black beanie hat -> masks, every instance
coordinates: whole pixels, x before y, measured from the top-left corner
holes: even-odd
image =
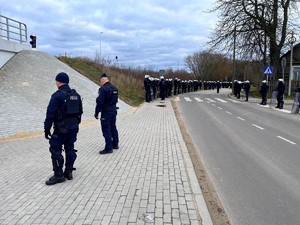
[[[100,76],[99,80],[100,79],[104,77],[107,77],[106,73],[104,73]]]
[[[55,80],[59,82],[68,84],[69,82],[69,78],[67,74],[63,72],[59,72],[61,73],[58,73],[55,79]]]

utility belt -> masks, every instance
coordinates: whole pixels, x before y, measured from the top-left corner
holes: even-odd
[[[78,116],[74,116],[74,117],[65,118],[65,119],[57,121],[54,122],[54,129],[58,131],[60,133],[68,133],[69,131],[69,129],[76,128],[77,128],[80,122]]]
[[[111,113],[109,112],[113,113],[111,112],[117,112],[117,109],[113,109],[115,110],[102,110],[101,113]]]

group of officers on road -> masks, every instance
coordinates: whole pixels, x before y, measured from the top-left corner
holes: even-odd
[[[159,78],[154,78],[149,75],[145,75],[144,81],[145,95],[145,100],[146,102],[150,102],[160,96],[161,100],[165,100],[165,98],[170,97],[172,94],[176,95],[181,93],[185,93],[193,91],[197,91],[200,85],[200,90],[201,88],[201,83],[197,80],[181,80],[177,78],[173,79],[165,79],[164,76],[160,76],[160,80]]]
[[[218,81],[209,81],[187,80],[182,80],[178,78],[172,79],[165,79],[164,76],[160,76],[160,78],[154,78],[149,75],[145,75],[144,80],[145,98],[145,102],[151,102],[159,97],[163,100],[173,95],[176,95],[184,93],[194,92],[202,89],[207,90],[212,90],[217,89],[218,94],[220,88],[232,88],[232,82],[228,82],[226,81],[222,82]]]
[[[46,181],[46,185],[52,185],[64,182],[66,179],[71,180],[73,179],[74,163],[77,157],[76,150],[74,149],[74,145],[77,139],[77,134],[79,130],[79,126],[83,112],[82,101],[81,97],[75,90],[70,88],[69,83],[69,77],[66,73],[62,72],[57,75],[55,79],[58,90],[52,94],[50,101],[48,105],[44,125],[45,138],[49,140],[51,157],[54,174]],[[95,114],[94,115],[95,119],[99,119],[99,113],[102,113],[100,118],[102,133],[105,140],[105,148],[98,153],[103,154],[108,154],[119,148],[119,142],[118,131],[116,125],[118,94],[118,89],[110,83],[105,72],[99,78],[100,87],[98,92],[98,96],[96,100]],[[65,151],[65,159],[61,152]],[[50,132],[53,126],[53,133]]]
[[[163,101],[166,97],[170,97],[173,93],[173,95],[201,90],[203,85],[204,90],[211,90],[217,89],[217,93],[219,93],[220,88],[233,88],[234,96],[238,99],[240,99],[242,93],[245,97],[245,101],[248,101],[251,85],[249,80],[244,81],[234,80],[234,83],[225,81],[224,82],[216,81],[204,81],[204,82],[196,80],[181,80],[177,78],[173,79],[166,79],[162,76],[159,78],[161,79],[150,77],[150,75],[145,75],[144,81],[145,95],[145,101],[150,102],[154,100],[159,96]],[[282,78],[278,79],[278,83],[274,93],[275,93],[277,100],[277,105],[275,108],[283,109],[284,101],[285,84]],[[269,89],[266,79],[261,82],[260,90],[259,90],[262,99],[260,105],[267,105],[267,96]]]

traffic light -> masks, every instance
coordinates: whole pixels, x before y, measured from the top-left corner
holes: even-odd
[[[36,48],[36,36],[32,35],[30,35],[30,39],[31,39],[30,43],[32,47],[32,48]]]

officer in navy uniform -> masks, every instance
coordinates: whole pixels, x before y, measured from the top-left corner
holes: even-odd
[[[150,75],[145,75],[144,81],[145,95],[145,101],[149,103],[151,100],[151,84]]]
[[[263,105],[266,105],[267,101],[267,95],[269,86],[268,85],[266,80],[263,80],[260,88],[260,91],[259,91],[261,95],[262,99],[261,103],[259,104]]]
[[[249,94],[251,86],[249,80],[246,80],[244,84],[245,98],[246,98],[245,101],[248,101]]]
[[[220,81],[217,81],[216,85],[217,91],[218,94],[221,87],[221,85]]]
[[[160,88],[160,94],[161,100],[165,100],[166,96],[167,86],[165,79],[162,75],[160,78],[161,79],[159,84]]]
[[[105,149],[99,152],[101,154],[105,154],[112,153],[114,149],[119,149],[119,142],[118,131],[116,125],[117,107],[116,105],[118,101],[118,89],[113,85],[109,81],[106,74],[104,72],[100,77],[99,82],[101,87],[99,88],[98,95],[96,102],[95,114],[94,116],[97,120],[100,111],[101,113],[101,119],[100,117],[102,133],[105,140]]]
[[[66,177],[69,181],[73,179],[72,171],[76,169],[72,168],[77,157],[76,151],[74,148],[74,144],[77,139],[77,134],[79,130],[79,125],[81,121],[81,116],[83,112],[82,105],[82,101],[80,95],[75,90],[70,88],[68,84],[69,82],[69,78],[67,74],[61,71],[55,78],[58,90],[52,94],[49,104],[47,108],[46,117],[44,124],[45,138],[49,140],[51,157],[53,166],[54,176],[50,177],[46,182],[47,185],[55,185],[53,184],[64,182]],[[62,146],[64,146],[65,154],[65,169],[63,173],[64,158],[62,154]],[[54,131],[51,136],[51,128],[54,124]]]
[[[284,82],[282,78],[280,78],[279,80],[278,78],[277,92],[278,90],[277,99],[277,106],[275,108],[283,109],[284,100],[285,86]]]

